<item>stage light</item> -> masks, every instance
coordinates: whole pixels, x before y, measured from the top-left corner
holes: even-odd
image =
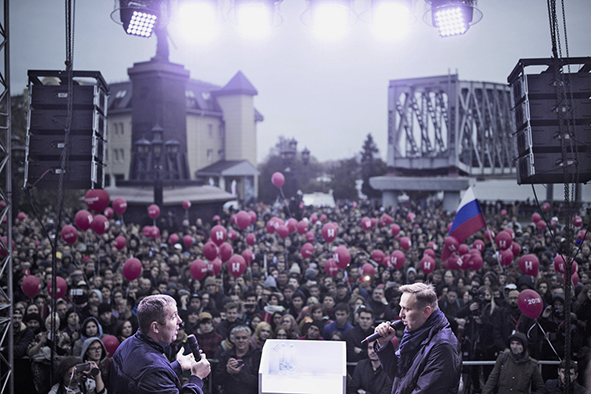
[[[235,5],[233,9],[233,17],[236,24],[241,35],[247,38],[258,39],[268,36],[272,28],[276,24],[275,2],[272,0],[235,0]],[[278,20],[280,24],[280,18],[277,14]]]
[[[403,36],[408,30],[409,26],[413,20],[412,15],[412,0],[372,0],[371,5],[371,17],[372,31],[377,38],[392,39]]]
[[[179,4],[178,13],[178,17],[168,26],[176,32],[179,36],[188,41],[201,42],[209,42],[217,35],[219,27],[219,22],[218,4],[216,0],[194,0],[188,1],[186,0]]]
[[[472,25],[479,22],[482,18],[482,14],[476,7],[477,0],[432,0],[430,9],[425,15],[425,21],[431,24],[438,29],[440,37],[447,37],[461,35],[465,34]]]
[[[126,33],[128,34],[147,38],[151,36],[158,20],[158,11],[154,8],[151,7],[152,3],[151,1],[141,1],[120,0],[120,20]]]
[[[318,39],[331,40],[340,38],[344,36],[349,28],[357,21],[357,15],[353,9],[351,0],[309,0],[308,4],[308,8],[302,15],[302,21],[306,24],[312,27],[313,32]]]

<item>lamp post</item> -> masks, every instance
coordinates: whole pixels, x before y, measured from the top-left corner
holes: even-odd
[[[288,196],[293,196],[297,190],[297,181],[295,175],[295,166],[294,164],[296,156],[297,150],[297,146],[298,142],[293,137],[292,139],[286,140],[283,143],[280,150],[280,155],[283,162],[286,167],[284,171],[288,176],[288,183],[289,187],[288,192]]]
[[[163,200],[163,192],[162,179],[161,175],[162,169],[160,162],[162,156],[162,152],[164,144],[162,140],[162,134],[164,130],[160,125],[156,124],[152,129],[153,137],[152,142],[151,140],[150,145],[152,156],[152,162],[154,173],[154,203],[160,208],[162,208]]]

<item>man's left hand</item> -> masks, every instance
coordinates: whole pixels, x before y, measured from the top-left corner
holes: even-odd
[[[176,359],[181,367],[183,371],[188,370],[190,370],[193,363],[195,359],[193,354],[191,352],[187,355],[183,355],[184,351],[184,347],[183,349],[182,346],[178,353],[177,351]]]

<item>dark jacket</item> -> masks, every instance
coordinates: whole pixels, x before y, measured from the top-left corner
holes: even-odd
[[[368,346],[367,342],[362,342],[366,337],[374,333],[374,329],[373,327],[365,331],[363,330],[357,325],[352,329],[346,332],[345,335],[347,355],[347,362],[357,362],[368,358],[367,346]],[[355,347],[361,348],[363,350],[359,353],[355,353]]]
[[[347,394],[357,394],[359,389],[363,389],[368,394],[389,394],[392,387],[392,380],[386,373],[380,365],[374,372],[370,359],[364,359],[359,362],[355,368],[352,378],[348,385]]]
[[[236,355],[236,349],[232,348],[223,352],[219,358],[219,362],[216,371],[215,378],[216,384],[220,384],[224,390],[224,393],[258,394],[258,376],[259,366],[261,359],[261,351],[251,347],[245,355],[240,358],[245,361],[242,369],[238,374],[234,375],[228,373],[226,368],[229,358],[239,359]]]
[[[544,389],[544,394],[566,394],[565,387],[560,383],[558,379],[553,379],[546,381]],[[573,394],[586,394],[586,389],[577,382],[575,380],[570,386],[570,392]]]
[[[538,363],[538,361],[530,357],[526,349],[523,358],[517,359],[512,355],[510,349],[499,355],[494,368],[490,375],[482,392],[484,394],[491,394],[497,392],[495,389],[498,389],[498,394],[511,393],[511,394],[530,393],[530,384],[532,394],[543,394],[544,385]]]
[[[188,382],[182,387],[180,379],[182,371],[181,367],[177,361],[171,363],[165,358],[163,346],[138,330],[135,334],[123,342],[118,348],[112,360],[110,381],[111,385],[109,394],[123,393],[127,394],[136,393],[146,394],[151,393],[166,394],[189,393],[197,393],[202,394],[203,381],[197,376],[191,375]]]
[[[402,394],[418,392],[422,394],[442,394],[449,393],[454,394],[458,392],[461,370],[461,357],[457,340],[446,318],[440,311],[436,310],[431,317],[438,319],[438,324],[433,325],[425,339],[421,341],[414,354],[409,368],[404,374],[400,374],[398,366],[400,356],[395,350],[391,341],[385,346],[376,351],[384,369],[393,380],[392,394]],[[430,324],[429,320],[424,324]]]
[[[522,314],[519,308],[512,308],[509,306],[500,309],[493,325],[493,331],[494,341],[498,352],[501,352],[507,349],[508,340],[512,333],[516,331],[524,333],[528,332],[529,328],[534,324],[533,320]]]

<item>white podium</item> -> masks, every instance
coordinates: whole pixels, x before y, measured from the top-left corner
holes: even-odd
[[[265,342],[262,352],[262,356],[259,371],[259,394],[346,394],[346,343],[342,341],[310,340],[280,340],[270,339]]]

